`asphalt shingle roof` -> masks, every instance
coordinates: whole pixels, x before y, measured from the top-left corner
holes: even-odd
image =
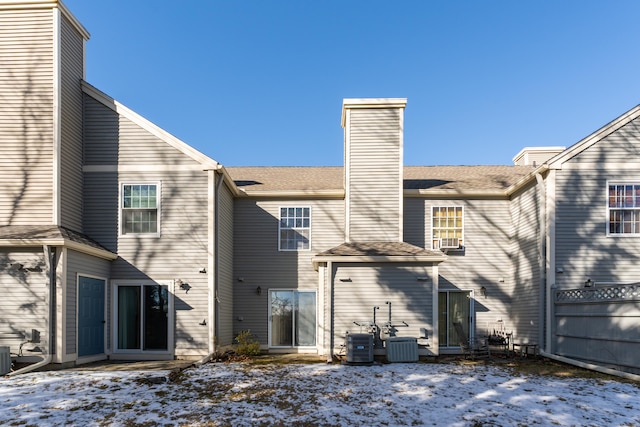
[[[515,166],[500,165],[496,166],[404,166],[404,188],[420,190],[488,191],[505,190],[532,172],[533,168],[529,166]],[[227,167],[227,171],[239,188],[249,191],[307,191],[340,190],[344,189],[344,177],[343,167]]]

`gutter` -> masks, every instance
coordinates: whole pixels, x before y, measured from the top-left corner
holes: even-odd
[[[547,358],[582,368],[598,372],[605,374],[623,378],[628,379],[634,381],[640,382],[640,375],[633,374],[613,369],[607,368],[602,366],[584,362],[548,353],[540,349],[540,355]]]
[[[48,327],[49,337],[49,342],[47,346],[49,350],[42,361],[29,365],[16,371],[11,372],[6,375],[8,377],[30,372],[44,366],[48,365],[52,361],[54,352],[55,340],[55,331],[54,331],[56,315],[56,296],[56,249],[44,244],[43,249],[46,261],[48,265],[50,294],[48,312],[49,310],[49,323]]]

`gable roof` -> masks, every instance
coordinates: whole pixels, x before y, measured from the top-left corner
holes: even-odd
[[[65,227],[52,225],[34,226],[0,226],[0,247],[26,247],[41,246],[45,245],[50,246],[64,246],[85,253],[107,259],[116,259],[117,255],[108,250],[98,243],[87,236],[69,229]]]
[[[121,115],[163,141],[181,152],[195,161],[203,165],[203,169],[221,169],[222,166],[217,162],[161,128],[128,108],[99,90],[85,81],[81,81],[83,92],[113,111]]]
[[[640,105],[638,105],[581,140],[576,143],[561,153],[548,160],[547,164],[550,169],[557,169],[561,168],[563,164],[601,140],[626,125],[640,116]]]
[[[405,195],[484,195],[507,196],[512,188],[532,173],[534,169],[530,166],[514,166],[501,165],[497,166],[407,166],[403,167]],[[260,197],[279,196],[299,196],[306,195],[336,197],[344,197],[344,167],[225,167],[227,171],[239,189],[247,195]]]

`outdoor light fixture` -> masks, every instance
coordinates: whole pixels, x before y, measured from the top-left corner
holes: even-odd
[[[185,293],[188,293],[191,288],[191,286],[187,283],[184,282],[180,279],[178,279],[174,282],[180,289],[185,290]]]
[[[486,298],[486,287],[484,286],[483,285],[480,289],[480,295]]]
[[[262,289],[259,285],[256,289],[256,293],[257,295],[261,295],[262,293]]]
[[[584,287],[591,287],[595,285],[595,282],[593,281],[589,278],[584,282]]]
[[[200,273],[206,274],[207,272],[206,268],[201,268],[203,269],[199,270],[199,274]]]

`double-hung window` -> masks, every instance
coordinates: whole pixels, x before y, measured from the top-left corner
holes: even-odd
[[[436,206],[432,208],[432,245],[433,249],[438,249],[447,250],[451,249],[455,250],[463,247],[463,207],[459,206]]]
[[[640,183],[608,183],[608,235],[640,235]]]
[[[310,250],[311,216],[311,207],[280,207],[279,235],[279,251]]]
[[[139,235],[160,236],[159,218],[160,200],[160,183],[123,183],[121,186],[121,235]]]

